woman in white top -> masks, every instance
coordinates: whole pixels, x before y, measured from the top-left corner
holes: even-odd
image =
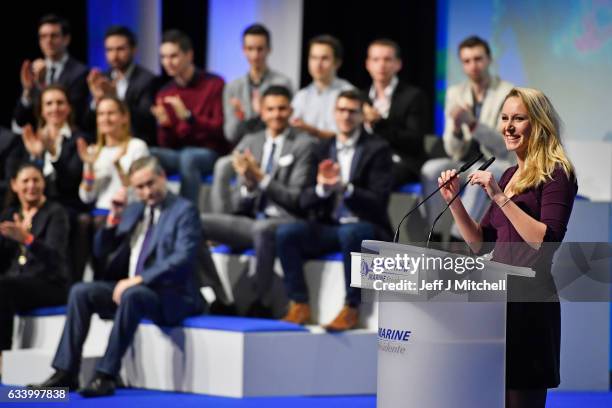
[[[129,111],[123,102],[113,96],[105,96],[99,102],[96,109],[97,131],[97,144],[89,146],[82,140],[77,141],[79,155],[84,164],[82,180],[79,191],[79,196],[84,203],[95,203],[96,208],[106,210],[110,209],[112,196],[120,189],[126,189],[128,185],[127,175],[132,162],[141,157],[149,155],[148,147],[144,141],[132,137],[130,131],[130,120]]]

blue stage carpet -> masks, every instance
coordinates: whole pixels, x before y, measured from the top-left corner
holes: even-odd
[[[121,389],[115,396],[108,398],[84,399],[74,393],[70,394],[70,402],[60,406],[83,407],[102,407],[106,408],[110,406],[114,408],[133,407],[137,408],[172,407],[188,408],[193,407],[236,408],[278,408],[282,407],[301,408],[375,408],[376,404],[375,396],[333,397],[257,397],[238,399],[179,393],[175,393],[133,389]],[[587,392],[556,392],[548,395],[547,408],[607,408],[612,407],[612,392],[603,393]],[[33,403],[18,402],[20,403],[0,403],[1,407],[50,407],[49,402]],[[1,395],[6,395],[7,386],[0,386]]]

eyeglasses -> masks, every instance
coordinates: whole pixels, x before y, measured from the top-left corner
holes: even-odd
[[[361,113],[361,110],[357,109],[352,109],[346,108],[336,107],[336,112],[339,113],[347,113],[350,115]]]

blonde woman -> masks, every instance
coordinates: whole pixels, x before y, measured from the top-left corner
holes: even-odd
[[[507,169],[498,182],[488,171],[477,171],[470,176],[470,183],[484,189],[492,202],[481,221],[477,222],[468,215],[460,199],[454,201],[451,207],[452,214],[461,234],[472,250],[478,254],[493,250],[493,259],[507,264],[532,267],[536,273],[535,278],[508,278],[508,295],[511,300],[525,299],[528,294],[539,293],[548,295],[527,299],[531,302],[509,302],[507,309],[506,352],[506,407],[545,407],[547,389],[559,386],[560,328],[560,309],[551,272],[552,257],[557,245],[542,245],[551,242],[561,242],[564,237],[577,190],[575,171],[560,142],[560,119],[550,101],[541,91],[527,88],[513,88],[506,97],[501,112],[501,131],[507,149],[515,155],[518,164]],[[442,198],[448,203],[460,187],[456,178],[441,190]],[[443,172],[437,182],[441,185],[455,174],[455,169]]]
[[[132,162],[149,154],[147,146],[144,141],[132,137],[130,133],[130,120],[129,111],[125,105],[114,96],[105,96],[99,102],[96,110],[97,132],[97,141],[95,145],[89,146],[82,140],[78,140],[78,152],[84,164],[82,180],[79,191],[79,196],[84,203],[95,203],[96,208],[106,210],[111,209],[111,199],[118,190],[126,188],[128,183],[126,175]]]

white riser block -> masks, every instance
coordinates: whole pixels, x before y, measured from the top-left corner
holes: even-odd
[[[330,395],[371,394],[376,392],[376,368],[377,364],[376,333],[370,331],[360,330],[338,335],[330,335],[325,333],[287,332],[244,333],[199,329],[173,329],[166,333],[154,325],[140,325],[133,347],[129,349],[123,362],[126,383],[131,386],[150,389],[179,391],[231,397],[298,395]],[[146,358],[154,354],[156,359]]]
[[[51,366],[54,355],[54,352],[44,349],[25,349],[21,350],[12,350],[3,352],[3,357],[2,380],[3,384],[23,386],[30,384],[40,383],[44,381],[53,374],[55,370]],[[101,355],[99,354],[92,354],[85,351],[82,358],[81,367],[79,378],[80,384],[84,384],[90,381],[93,377],[96,364]]]
[[[245,373],[244,396],[271,395],[275,396],[304,395],[345,395],[376,394],[377,353],[377,336],[375,332],[361,330],[332,335],[325,333],[312,334],[294,332],[276,333],[261,333],[247,334],[245,338]]]
[[[26,317],[16,316],[14,320],[13,343],[13,349],[23,349],[34,348],[46,350],[56,349],[63,327],[65,319],[65,315],[53,315],[55,316],[35,317]]]
[[[58,344],[63,330],[65,319],[65,315],[54,315],[56,316],[33,317],[15,317],[13,341],[13,349],[37,349],[41,351],[46,351],[52,354],[55,353]],[[94,355],[101,355],[105,350],[112,327],[112,320],[101,320],[97,314],[92,317],[89,333],[84,345],[84,352]]]
[[[137,332],[133,346],[129,348],[123,360],[124,380],[128,386],[169,391],[179,391],[237,397],[241,396],[243,372],[242,354],[244,334],[237,332],[197,329],[173,329],[167,332],[154,325],[141,325]]]

